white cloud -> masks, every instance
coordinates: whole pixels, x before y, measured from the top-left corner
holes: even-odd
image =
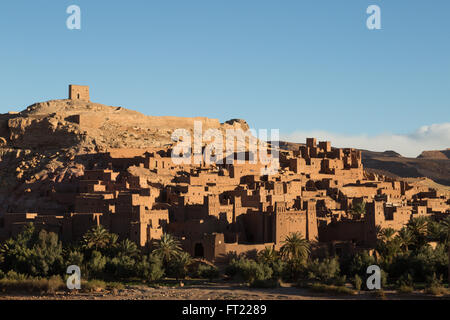
[[[374,136],[370,136],[365,134],[357,135],[351,135],[339,134],[323,131],[312,131],[308,132],[302,131],[297,131],[290,134],[282,134],[280,139],[285,141],[305,143],[307,137],[314,137],[321,141],[331,141],[333,147],[349,147],[369,150],[374,151],[380,151],[393,150],[407,157],[417,157],[422,151],[429,150],[443,150],[450,147],[450,122],[446,123],[434,124],[427,126],[422,126],[414,132],[409,134],[395,134],[387,133]]]

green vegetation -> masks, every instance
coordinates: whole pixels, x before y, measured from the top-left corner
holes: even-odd
[[[82,270],[82,288],[89,291],[102,290],[111,286],[118,290],[118,285],[111,281],[127,282],[132,281],[149,282],[158,281],[166,275],[181,278],[187,277],[188,267],[192,260],[189,255],[181,250],[176,239],[168,235],[164,235],[161,241],[151,253],[145,253],[134,243],[127,239],[119,243],[117,235],[109,233],[103,226],[94,227],[84,235],[81,242],[63,247],[56,234],[47,232],[43,230],[37,232],[32,224],[28,224],[24,229],[15,239],[9,239],[0,245],[0,289],[4,291],[10,291],[14,288],[26,291],[49,293],[53,292],[55,288],[66,288],[65,282],[61,279],[67,278],[66,269],[68,265],[78,265]]]
[[[361,252],[349,257],[345,257],[341,258],[341,267],[344,274],[353,278],[357,275],[364,280],[367,276],[365,273],[367,266],[374,264],[379,265],[383,272],[382,278],[383,286],[390,285],[394,286],[398,291],[407,292],[414,290],[416,284],[428,282],[430,277],[434,275],[435,279],[443,279],[448,279],[448,271],[449,225],[450,219],[449,217],[439,222],[423,217],[413,219],[403,228],[397,232],[391,228],[380,230],[377,243],[375,250],[375,254],[371,255],[367,252]],[[431,241],[435,241],[435,249],[429,245]],[[435,280],[433,286],[435,288],[440,287]]]
[[[354,216],[356,217],[360,217],[364,215],[366,213],[365,202],[358,202],[350,209],[350,213]]]
[[[354,278],[354,285],[356,290],[359,291],[361,290],[362,286],[362,280],[360,276],[356,274]]]
[[[16,274],[15,275],[10,272],[2,279],[0,279],[0,291],[3,292],[25,292],[43,294],[51,294],[56,292],[56,291],[64,289],[66,286],[61,277],[57,276],[52,276],[48,279],[41,278],[27,277],[22,275]]]
[[[308,277],[313,280],[316,280],[328,284],[340,282],[345,282],[345,276],[341,277],[340,274],[340,266],[338,258],[334,257],[335,258],[326,258],[321,261],[317,259],[312,261],[308,264],[308,270],[309,272]]]
[[[193,258],[186,252],[182,250],[179,240],[168,234],[164,234],[160,241],[155,242],[151,251],[145,251],[129,240],[119,241],[118,237],[101,226],[95,227],[88,231],[79,243],[63,246],[56,234],[36,230],[30,223],[16,238],[7,240],[0,245],[0,291],[9,291],[20,290],[29,292],[50,293],[65,289],[66,267],[70,265],[79,265],[82,273],[82,290],[93,292],[104,290],[120,290],[124,288],[123,283],[146,283],[150,285],[162,283],[163,278],[180,280],[190,278],[212,281],[225,276],[235,281],[259,288],[270,288],[279,286],[281,281],[292,283],[320,292],[339,294],[352,294],[366,289],[367,267],[371,265],[378,265],[382,270],[382,288],[392,288],[402,293],[409,293],[416,289],[423,289],[427,294],[440,295],[448,293],[445,283],[448,278],[448,248],[450,244],[450,218],[438,222],[423,218],[415,218],[398,232],[391,229],[379,230],[377,244],[375,250],[358,252],[352,255],[333,256],[320,259],[311,257],[311,248],[309,242],[298,233],[293,233],[286,237],[279,251],[269,246],[256,254],[231,255],[223,276],[216,266]],[[383,297],[385,292],[379,291],[376,295]],[[434,246],[430,246],[430,241],[436,242]],[[355,289],[346,287],[351,284]]]
[[[204,264],[200,264],[197,268],[195,272],[195,276],[202,279],[208,279],[211,281],[220,277],[220,273],[217,267],[209,265]]]
[[[229,276],[239,280],[242,280],[252,285],[255,281],[262,281],[266,280],[271,279],[273,274],[273,270],[266,264],[260,263],[256,261],[242,257],[238,259],[233,259],[229,265],[227,266],[226,273]]]
[[[311,285],[310,284],[309,288],[316,292],[324,293],[328,293],[340,295],[355,295],[356,293],[355,291],[351,289],[344,286],[330,285],[318,283],[315,283]]]

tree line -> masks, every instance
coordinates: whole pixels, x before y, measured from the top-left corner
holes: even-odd
[[[83,236],[81,241],[63,245],[56,234],[42,230],[38,231],[29,223],[17,237],[9,239],[0,245],[0,290],[2,281],[26,279],[47,279],[58,277],[62,280],[67,277],[66,270],[69,265],[78,265],[81,269],[82,279],[90,280],[95,279],[114,282],[123,282],[136,280],[150,283],[167,278],[179,279],[191,278],[212,280],[223,278],[257,287],[276,287],[281,281],[295,283],[301,286],[311,286],[321,284],[342,287],[350,283],[356,291],[364,288],[364,282],[367,277],[366,271],[368,266],[377,265],[381,268],[383,287],[389,286],[405,292],[423,286],[433,291],[443,287],[448,278],[448,254],[450,239],[450,216],[438,222],[428,218],[420,217],[412,219],[402,230],[378,229],[376,250],[365,250],[352,254],[314,258],[311,254],[311,244],[298,233],[289,234],[278,251],[270,246],[259,252],[250,252],[239,255],[232,253],[228,254],[226,265],[220,269],[215,265],[195,259],[182,249],[179,240],[170,234],[164,234],[161,239],[155,242],[150,252],[141,249],[133,242],[127,239],[120,241],[117,235],[110,232],[102,226],[93,227]]]

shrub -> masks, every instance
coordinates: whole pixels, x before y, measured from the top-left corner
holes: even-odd
[[[441,286],[437,286],[433,287],[430,287],[425,289],[425,293],[437,296],[446,294],[447,292],[448,294],[448,290]]]
[[[411,286],[404,284],[403,284],[398,287],[397,292],[402,293],[412,293],[414,290],[415,289]]]
[[[356,274],[354,278],[354,285],[356,290],[359,291],[361,290],[362,284],[362,280],[360,276]]]
[[[387,284],[388,282],[388,273],[383,270],[381,270],[381,284],[384,288]]]
[[[111,282],[107,283],[107,289],[113,291],[114,294],[117,294],[119,290],[123,290],[125,288],[124,284],[123,284],[119,282]]]
[[[26,280],[28,278],[27,275],[18,273],[16,271],[12,270],[11,270],[6,273],[5,278],[9,280],[15,280],[19,281]]]
[[[267,280],[272,278],[273,271],[268,265],[264,264],[257,263],[256,261],[243,258],[238,259],[233,259],[231,263],[227,267],[226,274],[234,278],[239,277],[245,281],[251,284],[257,280]]]
[[[119,290],[123,290],[125,287],[123,283],[117,282],[106,282],[102,280],[94,279],[91,280],[82,282],[81,289],[82,292],[100,292],[104,290],[110,290],[115,292],[116,294]]]
[[[308,271],[307,266],[304,260],[299,260],[292,259],[288,261],[287,261],[283,270],[283,278],[287,281],[298,281],[299,279],[303,279],[307,277],[308,273]]]
[[[66,285],[60,276],[56,275],[54,276],[53,276],[48,279],[43,279],[43,284],[42,291],[43,291],[47,293],[54,293],[59,290],[63,290],[66,289]]]
[[[411,261],[412,253],[410,252],[411,253],[400,254],[395,257],[390,264],[385,264],[384,267],[388,269],[390,275],[393,279],[397,279],[401,277],[406,274],[410,274],[415,271],[413,271]]]
[[[146,274],[146,277],[151,281],[155,281],[161,279],[164,275],[165,272],[163,267],[163,263],[161,259],[156,256],[150,255],[148,262],[149,262],[148,274]]]
[[[278,260],[268,265],[271,267],[271,268],[273,272],[272,278],[278,280],[284,277],[287,266],[287,264],[285,261],[281,260]]]
[[[414,285],[413,277],[408,273],[409,274],[405,274],[398,279],[396,283],[397,286],[400,290],[400,287],[406,288],[407,287],[413,287]]]
[[[308,277],[313,280],[317,280],[329,284],[338,281],[340,272],[339,258],[335,257],[331,259],[327,258],[321,261],[317,259],[308,263]],[[345,278],[344,281],[345,283]]]
[[[443,286],[443,282],[442,275],[438,278],[434,272],[433,275],[427,278],[427,286],[425,290],[426,293],[434,295],[441,295],[446,293],[447,291]]]
[[[135,276],[139,274],[138,270],[137,270],[140,265],[136,264],[136,261],[128,256],[124,255],[120,255],[120,256],[107,260],[105,267],[105,273],[109,276],[114,276],[114,278],[125,279]]]
[[[439,244],[434,250],[429,246],[421,246],[418,250],[409,252],[408,254],[403,254],[399,255],[393,259],[392,263],[384,266],[389,273],[390,276],[395,279],[399,278],[405,274],[411,274],[415,282],[426,282],[429,275],[436,274],[437,276],[447,278],[448,274],[448,255],[447,250],[444,245]]]
[[[338,286],[343,286],[347,283],[347,279],[346,275],[340,275],[342,276],[338,276],[332,281],[333,283],[334,284]]]
[[[101,275],[106,265],[107,260],[106,259],[99,251],[93,251],[91,255],[91,259],[89,260],[87,264],[87,269],[90,277],[91,276],[97,276]]]
[[[106,287],[107,286],[105,282],[100,280],[93,279],[88,281],[82,282],[81,289],[82,291],[87,292],[98,292],[103,291]]]
[[[195,273],[195,276],[199,277],[199,278],[212,280],[218,278],[219,278],[220,274],[218,269],[217,267],[204,264],[199,264]]]
[[[349,259],[346,259],[342,264],[342,272],[348,276],[353,277],[357,274],[361,277],[365,277],[367,269],[370,265],[374,265],[377,264],[375,258],[368,253],[368,251],[363,251],[357,253]]]
[[[167,270],[167,275],[171,277],[175,277],[177,279],[184,279],[186,276],[188,272],[188,268],[191,263],[192,263],[192,259],[188,253],[186,252],[181,252],[178,254],[168,262]]]
[[[41,276],[47,276],[61,273],[63,264],[62,249],[62,245],[55,233],[49,233],[45,230],[41,230],[38,235],[38,238],[32,249],[28,258],[29,260],[30,275]]]
[[[436,273],[433,273],[431,276],[427,277],[426,282],[427,283],[427,287],[437,287],[442,286],[443,280],[442,274],[439,278],[438,276],[437,278]]]
[[[231,258],[231,260],[229,264],[227,266],[225,272],[225,274],[233,278],[237,276],[241,267],[242,262],[241,260],[243,259],[235,258]]]
[[[131,270],[133,275],[134,276],[141,279],[153,281],[158,280],[164,275],[164,270],[162,266],[162,262],[160,258],[151,255],[149,256],[142,256]]]
[[[56,234],[46,232],[44,229],[37,233],[32,225],[28,225],[15,239],[10,239],[3,243],[0,248],[1,263],[0,266],[2,270],[15,270],[20,273],[27,274],[33,276],[40,276],[45,277],[62,273],[63,269],[62,245]]]
[[[315,283],[311,285],[310,284],[309,288],[316,292],[327,293],[345,295],[355,295],[356,293],[355,291],[351,289],[344,286],[328,285],[319,283]]]
[[[269,266],[268,266],[264,264],[259,264],[254,261],[250,260],[249,259],[250,263],[244,264],[244,268],[241,270],[244,280],[249,281],[247,282],[252,283],[257,280],[260,281],[267,280],[271,278],[273,273]]]
[[[74,250],[68,253],[66,260],[66,265],[75,265],[81,267],[83,263],[84,257],[83,255],[80,251]]]
[[[4,292],[36,292],[42,294],[50,294],[54,293],[58,290],[61,290],[65,288],[65,284],[59,276],[53,276],[49,279],[35,278],[9,279],[5,278],[0,280],[0,290]]]
[[[250,286],[254,288],[274,288],[279,287],[279,280],[273,279],[269,279],[267,280],[256,280],[251,283]]]

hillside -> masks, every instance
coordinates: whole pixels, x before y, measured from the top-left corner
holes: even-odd
[[[100,154],[115,148],[132,148],[137,149],[160,148],[172,144],[171,135],[175,129],[182,128],[192,131],[195,121],[201,121],[203,130],[214,128],[223,131],[230,128],[249,129],[247,124],[244,120],[234,119],[221,124],[219,120],[202,117],[191,118],[147,116],[141,113],[121,107],[115,107],[78,100],[54,100],[35,104],[18,113],[0,114],[0,214],[7,212],[28,212],[35,210],[52,213],[61,209],[51,198],[53,192],[49,186],[58,181],[58,188],[69,188],[72,179],[81,175],[86,167],[91,168],[105,160]]]
[[[403,157],[399,155],[393,156],[384,152],[377,152],[362,150],[362,160],[365,168],[378,170],[381,174],[383,171],[386,175],[390,175],[396,177],[408,177],[412,178],[425,177],[430,179],[440,184],[450,186],[450,158],[431,158],[427,157],[411,158]]]
[[[418,157],[418,158],[425,159],[450,159],[450,148],[443,150],[423,151]]]

